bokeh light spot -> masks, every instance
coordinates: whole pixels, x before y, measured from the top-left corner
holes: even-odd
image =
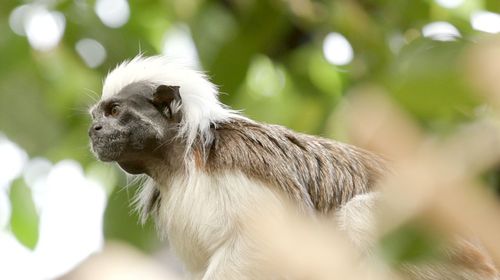
[[[43,7],[39,6],[31,8],[24,22],[24,28],[30,44],[34,49],[41,51],[47,51],[53,49],[60,41],[63,35],[65,27],[65,18],[63,14],[59,12],[49,11]]]
[[[40,269],[41,275],[48,279],[53,279],[70,270],[92,253],[97,251],[103,246],[103,215],[107,199],[104,188],[100,185],[84,176],[83,170],[80,164],[71,160],[64,160],[53,166],[46,179],[44,190],[44,200],[41,205],[43,210],[40,215],[40,228],[39,241],[35,251],[36,259],[45,262]]]
[[[270,58],[266,56],[260,55],[254,58],[251,63],[247,75],[247,81],[248,85],[251,90],[252,94],[257,97],[269,97],[278,95],[283,89],[285,85],[286,80],[286,76],[283,70],[275,66]]]
[[[461,35],[457,28],[451,24],[447,22],[435,22],[425,25],[422,29],[422,33],[424,37],[430,38],[434,40],[443,41],[453,41],[457,38],[461,37]]]
[[[200,64],[197,50],[190,33],[189,27],[185,25],[175,25],[168,29],[165,33],[163,41],[162,53],[166,56],[173,59],[195,68],[200,68]]]
[[[452,9],[460,7],[464,2],[464,0],[435,0],[436,3],[441,6],[445,8]]]
[[[500,14],[495,13],[487,11],[478,11],[471,14],[471,24],[473,28],[473,29],[484,32],[491,33],[500,33]]]
[[[130,15],[130,10],[128,2],[125,0],[97,0],[95,4],[95,11],[101,21],[107,26],[113,28],[118,28],[122,26],[127,23]]]
[[[13,142],[12,142],[4,136],[0,134],[0,168],[1,172],[0,181],[0,189],[4,189],[8,187],[11,181],[18,177],[21,173],[27,161],[28,157],[25,151]]]
[[[351,45],[347,39],[342,35],[338,33],[329,33],[325,38],[323,42],[323,52],[326,59],[331,63],[335,65],[345,65],[350,63],[354,57],[354,53]]]
[[[9,25],[12,31],[17,34],[23,36],[27,35],[26,34],[24,28],[24,23],[26,19],[30,9],[30,5],[22,5],[17,7],[10,13],[9,20]]]
[[[77,42],[75,47],[77,52],[83,60],[87,66],[91,68],[95,68],[101,65],[105,60],[107,55],[106,50],[103,45],[94,39],[84,38]]]

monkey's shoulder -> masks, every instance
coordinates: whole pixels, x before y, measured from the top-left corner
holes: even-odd
[[[232,119],[232,120],[222,123],[216,125],[214,129],[214,140],[212,148],[218,151],[223,149],[227,152],[234,152],[249,149],[254,152],[277,155],[315,155],[347,157],[377,157],[376,155],[355,146],[318,136],[301,133],[279,125],[261,123],[246,119]]]
[[[295,132],[285,127],[260,123],[249,120],[233,120],[218,124],[214,128],[214,141],[207,151],[206,168],[212,172],[220,172],[230,170],[236,170],[241,171],[248,176],[278,187],[292,193],[294,197],[309,200],[314,207],[326,212],[338,205],[342,204],[354,195],[369,190],[382,172],[383,164],[379,157],[371,153],[350,145],[319,137]]]

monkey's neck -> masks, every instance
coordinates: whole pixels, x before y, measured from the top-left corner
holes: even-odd
[[[120,161],[118,163],[121,168],[128,173],[135,175],[144,174],[148,174],[149,176],[146,166],[143,162],[131,161]]]
[[[192,162],[193,154],[192,149],[187,150],[185,145],[181,140],[169,142],[169,145],[162,146],[161,149],[156,149],[153,159],[149,163],[146,174],[156,181],[161,182],[167,180],[176,174],[184,174],[191,166],[190,162]]]
[[[157,181],[159,181],[167,175],[178,172],[185,169],[185,149],[182,143],[175,143],[169,142],[169,145],[153,147],[148,150],[136,154],[132,154],[118,161],[119,166],[128,173],[135,175],[145,174]]]

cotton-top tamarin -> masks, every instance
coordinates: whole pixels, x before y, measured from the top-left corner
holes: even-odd
[[[118,65],[105,79],[101,99],[91,110],[93,122],[89,131],[93,151],[100,160],[118,163],[122,169],[131,174],[146,174],[150,179],[138,194],[137,205],[144,220],[151,214],[155,218],[160,234],[168,236],[171,245],[194,279],[269,279],[251,264],[258,241],[245,232],[246,219],[259,212],[259,200],[274,201],[278,206],[286,199],[296,205],[299,212],[312,217],[341,214],[341,225],[355,243],[364,238],[359,225],[366,217],[359,218],[360,208],[373,204],[371,191],[385,169],[383,160],[374,154],[349,145],[318,137],[297,133],[283,127],[255,122],[228,108],[219,102],[217,89],[202,73],[171,63],[162,56],[138,57]]]

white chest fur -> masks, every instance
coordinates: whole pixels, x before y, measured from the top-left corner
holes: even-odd
[[[263,205],[262,201],[273,200],[273,205],[281,205],[278,195],[273,192],[271,187],[250,179],[241,173],[237,172],[230,172],[214,175],[199,172],[188,177],[179,177],[174,179],[168,189],[162,188],[161,198],[162,202],[158,214],[158,221],[160,230],[167,233],[169,241],[173,248],[186,265],[189,271],[202,274],[206,270],[211,258],[223,244],[241,234],[244,228],[244,224],[251,215],[255,215],[261,210],[258,205]]]

